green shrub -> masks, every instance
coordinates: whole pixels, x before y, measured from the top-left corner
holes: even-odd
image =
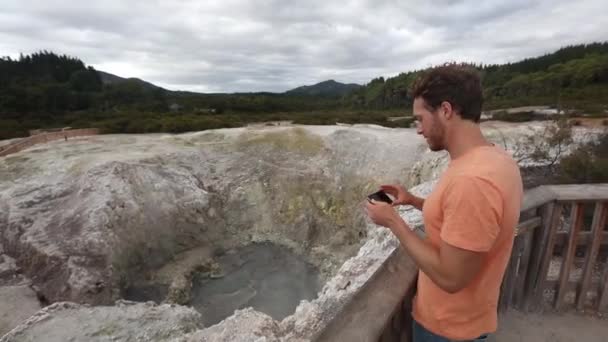
[[[569,125],[576,126],[581,126],[582,124],[582,120],[578,119],[574,119],[569,122],[571,124]]]
[[[533,112],[529,112],[509,113],[505,111],[501,111],[492,115],[492,119],[494,120],[510,122],[525,122],[537,120],[546,120],[549,116],[541,114],[536,114]]]
[[[605,132],[595,141],[582,145],[576,149],[570,154],[561,159],[556,171],[556,178],[559,183],[603,183],[608,182],[608,133]]]
[[[27,130],[20,123],[15,120],[0,120],[0,140],[9,139],[18,137],[27,136],[28,134]]]

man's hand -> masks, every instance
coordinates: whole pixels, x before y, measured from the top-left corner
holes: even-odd
[[[402,186],[395,184],[389,184],[385,185],[381,185],[380,189],[389,194],[395,198],[393,202],[393,206],[402,205],[411,205],[422,211],[424,200],[413,195]]]
[[[365,210],[370,219],[376,224],[384,227],[391,228],[397,226],[402,220],[401,218],[395,210],[391,205],[384,202],[376,201],[372,200],[368,200],[365,204]]]

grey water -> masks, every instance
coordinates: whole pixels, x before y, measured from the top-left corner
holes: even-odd
[[[152,301],[159,304],[166,298],[169,289],[168,285],[156,284],[147,284],[143,285],[133,285],[126,289],[123,294],[123,298],[127,300],[139,302],[143,302]]]
[[[319,273],[317,269],[302,257],[295,254],[286,248],[269,243],[255,243],[227,253],[216,259],[221,267],[223,276],[215,279],[198,275],[193,278],[192,297],[191,305],[202,314],[205,326],[213,325],[232,315],[235,310],[250,307],[267,314],[275,319],[280,320],[292,314],[301,300],[310,300],[316,298],[317,294],[321,287]]]

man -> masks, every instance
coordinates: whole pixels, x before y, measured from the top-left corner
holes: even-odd
[[[423,211],[426,239],[419,238],[401,218],[391,205],[377,201],[366,202],[366,210],[372,221],[391,230],[420,269],[413,309],[414,325],[413,329],[414,341],[482,340],[497,329],[497,306],[500,286],[512,249],[515,227],[518,223],[523,191],[518,165],[506,152],[490,143],[483,137],[479,124],[483,99],[481,82],[475,70],[462,65],[450,64],[431,69],[414,83],[412,91],[414,115],[417,121],[417,133],[422,135],[432,151],[448,150],[451,162],[427,200],[414,196],[399,185],[383,185],[382,189],[396,198],[392,205],[411,205]]]

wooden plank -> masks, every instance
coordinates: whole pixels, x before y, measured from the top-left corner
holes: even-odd
[[[540,228],[533,231],[532,254],[527,276],[527,282],[524,297],[525,295],[525,306],[524,310],[531,310],[534,302],[534,292],[539,279],[540,269],[543,257],[543,247],[546,243],[550,227],[550,223],[555,204],[554,202],[550,202],[539,208],[539,213],[541,217],[542,224]]]
[[[591,247],[586,254],[581,285],[577,300],[577,309],[582,310],[586,299],[589,285],[594,264],[598,254],[601,241],[601,235],[605,226],[608,207],[606,203],[597,202],[596,204],[590,233],[594,235],[591,243]]]
[[[503,313],[507,311],[510,305],[508,298],[508,293],[507,288],[511,287],[513,276],[512,265],[511,258],[510,258],[501,284],[498,308],[499,313]]]
[[[559,311],[563,305],[563,301],[566,291],[566,287],[568,280],[576,249],[576,242],[578,235],[578,233],[582,226],[584,210],[582,202],[578,202],[573,205],[570,217],[571,219],[571,224],[569,236],[569,242],[563,254],[566,257],[563,257],[560,274],[560,284],[556,295],[555,308]]]
[[[591,202],[608,200],[608,184],[604,183],[605,184],[582,184],[560,185],[549,185],[541,186],[528,190],[525,192],[522,204],[521,211],[524,211],[538,207],[546,203],[554,200],[561,201],[584,201]]]
[[[551,192],[556,195],[556,200],[561,201],[603,201],[608,200],[608,184],[574,184],[570,185],[557,185],[547,186]]]
[[[551,188],[547,186],[540,186],[526,191],[524,194],[521,210],[523,212],[543,205],[547,203],[556,199],[557,195],[553,192]]]
[[[591,231],[584,231],[579,233],[577,241],[577,246],[586,245],[590,243],[594,238]],[[562,245],[568,242],[568,232],[563,231],[556,233],[555,247],[558,248]],[[608,231],[604,231],[599,233],[599,239],[601,245],[608,244]]]
[[[525,192],[522,204],[521,211],[526,211],[543,205],[548,202],[555,200],[562,201],[601,201],[608,200],[608,184],[584,184],[562,185],[549,185],[541,186],[528,190]]]
[[[580,281],[576,280],[578,281],[572,280],[571,282],[570,279],[565,287],[565,291],[566,293],[577,290],[580,286]],[[547,281],[547,285],[546,289],[551,289],[556,291],[559,289],[560,281],[558,278],[557,280],[553,280]]]
[[[520,259],[520,267],[518,273],[517,283],[515,293],[516,306],[520,309],[524,308],[525,296],[526,282],[528,282],[528,271],[530,258],[531,254],[533,237],[533,231],[531,231],[522,236],[523,240],[523,248],[522,255]]]
[[[603,289],[601,289],[601,291],[599,299],[598,311],[603,312],[608,312],[608,261],[607,261],[604,266],[603,278]]]
[[[509,260],[503,281],[501,285],[500,291],[499,308],[499,312],[505,312],[511,307],[513,295],[513,287],[515,283],[515,278],[517,274],[515,267],[517,267],[517,253],[513,252]],[[514,251],[515,249],[516,241],[514,244]]]
[[[527,233],[528,231],[537,227],[541,226],[542,222],[542,220],[540,216],[536,216],[521,223],[517,226],[516,231],[516,235],[523,235]]]
[[[512,306],[513,301],[514,289],[516,284],[517,276],[517,270],[519,265],[520,249],[522,239],[522,235],[515,238],[510,259],[503,284],[504,285],[503,292],[503,296],[501,304],[501,312],[505,312],[508,308]]]
[[[543,250],[543,260],[541,264],[539,276],[540,278],[538,282],[537,287],[534,292],[536,296],[536,300],[538,301],[542,300],[542,295],[543,291],[546,287],[547,277],[547,273],[549,270],[549,265],[553,256],[553,248],[555,244],[555,234],[557,231],[557,226],[562,215],[562,211],[563,203],[555,203],[555,209],[551,216],[551,225],[550,225],[546,243]]]

